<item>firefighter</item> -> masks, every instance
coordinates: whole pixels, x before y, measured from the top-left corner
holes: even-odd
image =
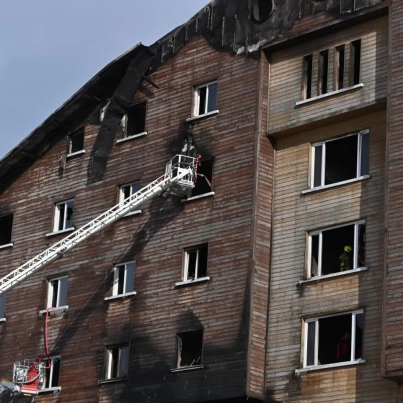
[[[337,356],[336,358],[338,362],[349,361],[351,360],[350,351],[352,350],[350,349],[351,343],[351,338],[350,333],[346,332],[342,338],[340,340],[337,347]]]
[[[353,267],[352,262],[352,247],[348,245],[347,244],[344,248],[344,252],[340,255],[339,259],[340,265],[340,272],[345,271],[352,270]]]

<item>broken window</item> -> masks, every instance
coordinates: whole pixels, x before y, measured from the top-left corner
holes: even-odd
[[[122,119],[123,134],[123,138],[131,137],[136,135],[145,133],[146,111],[146,102],[130,107],[126,115]]]
[[[216,111],[217,107],[217,82],[213,82],[205,84],[195,87],[194,96],[195,96],[194,103],[194,116],[200,116],[206,114],[210,112]]]
[[[318,95],[325,94],[328,92],[328,60],[329,52],[328,50],[324,50],[319,53],[319,70],[318,91]]]
[[[312,97],[312,65],[313,55],[311,54],[312,55],[308,55],[303,58],[303,69],[302,90],[302,99],[304,100],[308,99]]]
[[[363,325],[364,315],[362,310],[358,310],[349,313],[304,320],[304,342],[303,367],[309,367],[318,366],[338,363],[343,362],[354,362],[362,359],[363,333]]]
[[[5,317],[5,294],[4,294],[0,296],[0,319],[4,319]]]
[[[79,130],[68,136],[68,155],[76,153],[83,150],[84,148],[84,128],[79,129]]]
[[[0,247],[5,245],[9,245],[11,244],[12,232],[13,218],[13,214],[11,214],[4,216],[0,217]]]
[[[55,207],[54,232],[61,231],[68,229],[73,228],[73,222],[74,204],[74,200],[70,200],[59,203],[57,203]]]
[[[344,88],[344,83],[345,61],[345,45],[342,45],[335,48],[335,90],[339,90]]]
[[[364,221],[360,221],[352,224],[334,227],[322,230],[310,232],[308,238],[308,265],[307,278],[317,277],[356,269],[360,267],[365,267],[366,228]]]
[[[356,85],[360,83],[361,79],[360,75],[361,69],[361,40],[358,40],[351,42],[350,49],[350,85]]]
[[[47,306],[48,308],[52,307],[55,308],[62,307],[67,305],[67,295],[68,277],[67,276],[59,278],[50,279],[48,283],[48,297]]]
[[[312,163],[311,188],[321,187],[346,181],[362,177],[369,174],[369,131],[364,131],[357,134],[349,135],[344,137],[313,144],[312,147]]]
[[[201,162],[198,167],[197,171],[198,175],[197,181],[195,182],[195,186],[192,190],[191,197],[197,196],[205,194],[210,193],[212,190],[211,186],[212,180],[213,160],[207,160]]]
[[[105,355],[105,379],[112,379],[126,377],[128,376],[129,360],[129,344],[123,344],[125,345],[111,346],[106,348]]]
[[[122,264],[115,267],[114,273],[113,290],[113,295],[115,296],[119,295],[123,295],[134,291],[135,267],[135,262],[130,262]]]
[[[131,201],[126,199],[130,198],[130,197],[141,189],[140,183],[138,182],[124,185],[120,186],[119,199],[120,204],[124,204],[125,200],[128,200],[125,202],[127,203]],[[138,210],[135,206],[135,208],[128,213],[128,214],[133,213],[140,212],[140,210]]]
[[[208,248],[207,244],[195,247],[189,248],[185,250],[184,267],[184,281],[191,281],[203,278],[205,278],[207,274],[207,266]]]
[[[196,331],[188,332],[178,334],[178,357],[177,366],[178,368],[185,367],[197,366],[202,364],[202,357],[203,335],[203,330]]]
[[[61,357],[59,356],[57,357],[50,357],[50,365],[48,365],[48,360],[47,358],[43,360],[46,365],[45,375],[44,382],[42,388],[42,390],[56,387],[60,386],[59,383],[60,365]]]

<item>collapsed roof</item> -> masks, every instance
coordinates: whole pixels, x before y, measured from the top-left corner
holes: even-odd
[[[347,22],[353,16],[363,14],[367,8],[378,9],[388,5],[384,0],[231,0],[213,0],[188,21],[170,32],[148,48],[139,44],[110,63],[97,74],[0,161],[0,192],[12,181],[48,150],[56,134],[67,134],[72,125],[77,124],[112,96],[126,74],[134,59],[141,63],[143,53],[145,58],[149,58],[150,54],[155,54],[149,71],[154,71],[162,64],[174,56],[195,36],[203,36],[216,50],[246,57],[259,57],[259,52],[264,46],[299,37],[302,33],[306,34],[308,30],[306,26],[298,27],[299,21],[304,17],[321,13],[320,23],[343,19]],[[311,29],[316,30],[313,23]]]

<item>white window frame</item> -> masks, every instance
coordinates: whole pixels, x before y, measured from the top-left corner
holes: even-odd
[[[55,308],[63,308],[67,306],[67,298],[68,280],[68,276],[59,276],[61,277],[57,277],[48,279],[48,287],[47,304],[47,308],[51,308],[52,306],[53,295],[54,287],[54,282],[58,282],[57,296],[57,300],[56,307],[52,307]],[[60,288],[61,290],[60,284],[60,280],[62,280],[63,279],[67,279],[66,297],[66,301],[65,304],[61,305],[60,302]]]
[[[303,368],[322,368],[342,366],[358,363],[362,363],[366,361],[361,358],[355,358],[356,328],[356,315],[360,314],[364,314],[364,310],[362,309],[346,312],[329,315],[306,319],[303,322]],[[321,365],[318,365],[319,337],[319,320],[326,318],[347,315],[351,313],[351,323],[352,327],[351,336],[351,352],[350,361],[347,361]],[[315,322],[315,341],[314,364],[307,366],[308,334],[308,324],[314,322]]]
[[[106,347],[106,352],[105,356],[106,360],[105,367],[105,380],[118,379],[123,378],[128,376],[129,367],[129,363],[130,345],[128,344],[121,344],[123,345],[110,346]],[[113,378],[112,376],[112,372],[113,350],[119,349],[118,368],[118,376]],[[126,368],[126,373],[119,374],[119,372],[122,368],[121,367],[121,362],[123,354],[127,354],[126,358],[126,362],[127,366]]]
[[[123,189],[126,187],[130,187],[130,198],[133,194],[133,187],[134,185],[138,185],[139,186],[139,190],[141,189],[141,185],[139,181],[135,182],[133,182],[124,184],[119,187],[119,202],[122,206],[123,205],[125,198]],[[128,212],[125,216],[127,216],[141,213],[141,210],[137,209],[138,210],[132,210]]]
[[[217,96],[218,94],[218,82],[219,81],[216,80],[209,82],[194,87],[194,101],[193,116],[195,117],[207,115],[211,113],[213,113],[217,111],[218,110],[208,112],[207,109],[208,109],[209,91],[209,86],[215,84],[217,84]],[[200,90],[206,87],[205,113],[201,114],[199,114],[200,99]],[[216,101],[217,103],[217,98]]]
[[[53,229],[54,232],[60,232],[72,229],[74,229],[74,226],[68,227],[66,229],[67,211],[67,203],[72,202],[73,202],[73,210],[75,206],[74,199],[70,199],[55,204],[54,224]],[[63,220],[63,228],[61,229],[58,228],[60,216],[60,210],[59,206],[60,206],[65,204],[65,208]]]
[[[317,279],[323,277],[329,277],[337,274],[338,275],[346,274],[359,269],[362,270],[366,270],[366,267],[358,267],[358,252],[359,246],[358,242],[359,234],[359,225],[366,225],[366,220],[359,220],[352,222],[338,225],[324,228],[320,230],[310,231],[307,235],[307,279],[311,279],[313,278]],[[323,236],[323,232],[343,227],[351,226],[354,225],[354,244],[353,249],[354,253],[353,258],[353,269],[339,273],[334,273],[326,275],[321,275],[322,269],[322,256]],[[312,237],[318,235],[319,235],[318,258],[318,275],[312,278]]]
[[[50,366],[50,370],[49,379],[46,378],[46,373],[45,371],[44,383],[43,381],[43,386],[39,391],[39,392],[54,391],[61,390],[61,389],[60,385],[45,387],[46,381],[48,381],[49,386],[52,382],[51,381],[53,378],[54,364],[54,360],[58,360],[61,361],[61,357],[60,355],[58,356],[53,356],[49,357],[50,361],[51,361]],[[48,358],[44,358],[43,361],[47,367]],[[59,381],[60,379],[60,366],[59,368]]]
[[[362,131],[331,139],[320,142],[314,143],[311,146],[311,162],[310,185],[310,189],[318,189],[330,187],[362,179],[370,176],[366,174],[364,176],[361,172],[362,148],[362,136],[365,134],[370,134],[369,130],[362,130]],[[357,136],[357,150],[356,173],[356,177],[343,181],[328,185],[325,185],[326,152],[326,144],[333,141],[337,141],[352,136]],[[321,185],[314,187],[315,169],[315,151],[316,147],[322,147],[321,174]]]
[[[115,297],[121,296],[130,295],[135,293],[134,289],[135,281],[136,265],[136,261],[129,261],[131,262],[127,262],[121,263],[115,266],[114,271],[114,277],[112,291],[112,296]],[[127,277],[128,265],[133,265],[133,289],[130,291],[126,291],[127,283]],[[119,268],[123,267],[124,265],[124,274],[123,291],[125,291],[121,294],[118,293],[119,283]]]
[[[208,244],[202,244],[202,245],[186,248],[184,251],[184,259],[183,280],[185,282],[198,281],[209,278],[206,276],[200,277],[198,276],[199,262],[199,256],[200,250],[206,248],[207,250],[207,255],[208,253]],[[195,251],[196,250],[197,252],[196,256],[195,271],[195,279],[193,280],[188,278],[189,260],[189,252]],[[207,267],[206,269],[206,274],[207,272]]]

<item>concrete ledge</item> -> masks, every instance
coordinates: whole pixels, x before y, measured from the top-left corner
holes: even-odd
[[[69,307],[70,306],[67,305],[63,306],[50,309],[48,310],[49,317],[55,317],[60,316],[67,312]],[[42,317],[46,315],[47,309],[39,311],[39,317]]]
[[[98,381],[98,385],[109,384],[111,383],[122,382],[129,380],[129,378],[127,377],[123,377],[119,378],[115,378],[111,379],[101,380]]]
[[[295,369],[295,374],[296,376],[300,376],[304,374],[309,372],[327,369],[332,369],[336,368],[352,366],[356,365],[365,364],[367,360],[363,359],[359,359],[355,361],[349,361],[337,363],[322,365],[317,366],[313,367],[308,367],[299,369]]]
[[[195,285],[202,283],[204,283],[210,281],[210,277],[206,276],[208,277],[204,277],[193,280],[184,281],[175,283],[175,287],[181,287]]]
[[[116,142],[116,144],[122,143],[127,141],[142,137],[147,136],[148,133],[147,132],[143,132],[132,136],[128,136],[121,139],[118,139]]]
[[[195,121],[212,116],[214,116],[218,114],[219,112],[219,110],[215,110],[204,114],[191,117],[187,119],[186,118],[186,122],[191,122]]]
[[[210,197],[215,195],[215,192],[210,192],[206,193],[199,195],[187,198],[188,199],[181,199],[181,202],[189,202],[194,200],[198,200],[198,199]]]
[[[106,297],[104,299],[105,301],[109,301],[114,300],[123,299],[128,297],[137,295],[137,292],[133,291],[133,292],[117,295]]]
[[[13,247],[14,244],[12,243],[7,243],[9,244],[0,245],[0,249],[4,249],[8,248]]]
[[[336,278],[343,276],[351,275],[354,274],[365,271],[368,271],[368,267],[358,267],[358,268],[351,270],[324,275],[322,276],[312,277],[306,280],[302,280],[297,283],[297,286],[301,286],[306,284],[308,285],[312,283],[317,283],[317,282],[329,279]]]
[[[46,237],[50,237],[55,236],[66,233],[71,232],[73,232],[75,229],[75,227],[70,227],[72,228],[64,229],[66,230],[57,231],[49,233],[46,234]]]

